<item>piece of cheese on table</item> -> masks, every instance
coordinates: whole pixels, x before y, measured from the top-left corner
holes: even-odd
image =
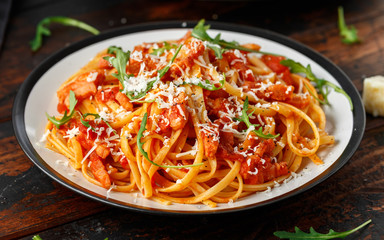
[[[384,76],[378,75],[379,76],[374,76],[364,79],[363,100],[364,105],[367,113],[371,113],[374,116],[384,116]]]

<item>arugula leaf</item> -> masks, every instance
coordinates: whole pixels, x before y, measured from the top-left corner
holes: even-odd
[[[351,108],[351,110],[353,110],[353,106],[352,101],[348,94],[342,89],[334,84],[326,80],[322,79],[318,79],[313,73],[309,64],[305,67],[300,63],[294,61],[290,59],[286,59],[279,62],[283,65],[289,67],[292,73],[301,73],[305,74],[307,78],[311,81],[315,83],[315,88],[317,89],[318,93],[322,95],[324,100],[319,99],[306,87],[309,91],[310,94],[314,97],[322,104],[329,104],[328,97],[329,93],[329,87],[333,88],[336,92],[343,94],[348,100],[350,104]]]
[[[369,220],[357,227],[351,230],[343,232],[335,232],[335,231],[331,229],[327,234],[323,234],[316,232],[311,226],[309,234],[302,231],[297,227],[295,227],[295,233],[288,232],[284,231],[278,231],[274,232],[274,235],[282,239],[299,240],[304,239],[302,240],[307,240],[311,239],[316,240],[316,239],[320,240],[339,238],[344,238],[349,235],[357,231],[365,226],[371,222],[371,220]]]
[[[353,26],[352,25],[349,27],[346,25],[344,15],[344,11],[342,6],[339,6],[338,9],[338,24],[340,32],[340,36],[342,37],[342,42],[348,44],[358,43],[361,41],[360,40],[357,34],[357,29]]]
[[[90,122],[85,120],[86,117],[85,116],[81,116],[80,120],[83,125],[88,128],[91,128],[95,133],[96,130],[88,123]]]
[[[164,46],[160,48],[154,49],[153,50],[151,54],[151,55],[160,56],[166,51],[168,51],[172,49],[176,49],[177,47],[177,45],[176,44],[172,44],[172,45],[167,42],[164,42]]]
[[[62,125],[69,121],[72,117],[74,113],[74,109],[77,103],[77,100],[73,91],[71,90],[69,94],[69,102],[70,106],[69,107],[69,115],[67,115],[67,111],[66,109],[62,118],[58,120],[53,116],[49,116],[46,112],[46,115],[49,121],[50,121],[59,129],[61,125]]]
[[[195,85],[207,90],[212,91],[214,91],[222,89],[224,87],[225,81],[225,75],[223,75],[224,77],[224,79],[223,79],[219,81],[220,85],[221,86],[217,87],[213,84],[212,83],[211,85],[209,80],[205,80],[205,82],[201,81],[200,81],[197,83],[196,83],[192,81],[185,81],[180,85],[188,84]]]
[[[209,31],[210,25],[204,25],[206,20],[202,19],[198,23],[194,28],[192,31],[192,37],[202,40],[207,42],[207,46],[212,49],[215,53],[215,54],[218,59],[222,59],[222,55],[225,50],[230,49],[236,49],[249,52],[253,52],[271,55],[275,55],[277,54],[254,50],[249,48],[243,47],[237,42],[235,41],[229,42],[221,39],[221,34],[217,34],[215,38],[210,37],[207,32],[208,29]]]
[[[217,88],[214,84],[210,84],[210,83],[207,79],[204,84],[204,82],[199,82],[198,85],[199,86],[204,89],[211,91],[214,91],[219,90],[223,88],[225,83],[225,79],[223,79],[219,81],[221,85],[218,87]]]
[[[127,64],[130,58],[130,51],[124,52],[120,47],[112,46],[108,48],[108,53],[112,53],[116,55],[116,57],[107,56],[103,58],[108,61],[115,67],[118,72],[117,74],[113,74],[114,77],[118,78],[118,79],[124,88],[122,91],[127,95],[130,100],[134,100],[139,99],[143,97],[152,89],[154,84],[158,81],[165,75],[176,58],[182,46],[181,44],[177,49],[174,55],[170,61],[165,67],[158,71],[157,76],[147,83],[147,86],[145,90],[140,92],[130,91],[126,91],[125,87],[126,87],[127,80],[134,76],[131,74],[127,75],[126,70]]]
[[[112,129],[115,134],[117,134],[116,130],[114,130],[110,124],[103,118],[98,114],[94,113],[86,113],[82,116],[81,117],[81,122],[84,126],[88,128],[91,127],[91,128],[94,132],[95,130],[89,123],[89,121],[85,121],[84,119],[88,116],[94,116],[96,120],[98,118],[99,118],[104,122],[105,122],[108,127]]]
[[[143,137],[143,134],[146,129],[147,117],[147,113],[145,113],[143,117],[139,131],[137,137],[137,145],[141,154],[145,157],[144,158],[152,164],[158,167],[167,168],[182,168],[195,167],[203,165],[203,163],[195,164],[191,165],[175,166],[164,165],[160,165],[150,160],[147,153],[143,148],[143,142],[141,142],[141,138]]]
[[[262,138],[269,139],[278,137],[280,134],[275,135],[269,134],[271,133],[265,134],[263,132],[262,126],[261,126],[258,124],[252,124],[249,119],[250,115],[251,117],[253,113],[252,111],[250,114],[247,113],[249,104],[248,97],[246,97],[243,106],[241,118],[239,119],[236,118],[236,120],[244,122],[248,128],[248,129],[251,127],[255,129],[253,130],[252,130],[256,135]],[[260,126],[258,129],[255,128],[259,126]]]
[[[118,79],[122,85],[123,86],[125,86],[124,82],[134,75],[128,75],[126,72],[126,68],[127,64],[130,59],[130,51],[124,52],[121,47],[114,46],[110,46],[107,51],[110,54],[115,54],[116,56],[117,57],[109,56],[104,57],[105,60],[109,61],[112,65],[117,71],[117,73],[113,73],[112,75]]]
[[[168,71],[170,67],[176,58],[181,49],[183,45],[182,43],[176,50],[174,55],[170,61],[163,69],[159,70],[158,71],[158,76],[156,78],[157,81],[161,79]]]
[[[41,20],[38,24],[36,28],[36,33],[35,38],[31,41],[30,42],[31,50],[33,51],[37,51],[42,45],[42,40],[43,36],[49,36],[52,34],[51,33],[48,27],[51,23],[59,23],[63,25],[76,27],[92,33],[95,35],[99,35],[99,31],[93,27],[81,21],[72,18],[60,16],[50,16],[52,17],[47,17]]]

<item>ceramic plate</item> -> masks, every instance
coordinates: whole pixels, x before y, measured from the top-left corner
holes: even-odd
[[[188,214],[199,214],[231,212],[264,206],[300,193],[313,187],[330,176],[343,166],[351,157],[357,148],[362,138],[365,125],[365,112],[359,94],[350,80],[340,69],[320,54],[301,44],[281,35],[265,30],[236,25],[220,23],[211,23],[209,33],[212,37],[221,32],[222,38],[228,41],[236,41],[240,43],[256,43],[262,46],[262,51],[277,53],[286,56],[305,65],[310,64],[315,75],[341,86],[350,95],[354,108],[352,112],[346,97],[333,91],[329,96],[330,106],[323,106],[327,119],[326,131],[335,136],[336,141],[335,145],[321,149],[319,156],[324,160],[324,165],[317,166],[308,160],[297,174],[289,180],[270,190],[254,194],[229,204],[219,204],[217,208],[212,208],[198,204],[194,205],[174,204],[165,206],[151,200],[143,198],[140,193],[130,193],[108,192],[107,190],[91,184],[84,179],[80,171],[76,171],[69,166],[65,157],[49,150],[44,147],[44,142],[41,141],[47,120],[45,113],[52,115],[57,115],[56,109],[57,103],[56,91],[64,81],[83,66],[100,51],[112,45],[120,46],[125,50],[132,50],[134,46],[146,42],[160,41],[180,38],[197,23],[193,22],[164,22],[131,26],[102,34],[71,45],[52,55],[32,72],[22,85],[14,102],[13,115],[13,122],[15,133],[21,147],[28,157],[43,171],[56,181],[81,194],[107,204],[124,208],[153,213]]]

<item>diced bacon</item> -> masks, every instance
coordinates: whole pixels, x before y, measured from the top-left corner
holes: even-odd
[[[230,66],[238,71],[240,75],[240,78],[244,81],[256,82],[258,80],[257,79],[252,72],[252,70],[246,65],[248,64],[247,60],[245,56],[242,58],[236,55],[234,51],[226,51],[223,55],[223,59],[224,59],[228,62]],[[238,52],[242,55],[244,53]]]
[[[282,73],[287,70],[289,70],[289,68],[288,67],[281,64],[280,62],[286,58],[282,56],[264,55],[261,58],[262,61],[274,72],[278,74]]]
[[[133,104],[132,104],[127,96],[119,91],[115,94],[115,98],[118,102],[124,109],[128,111],[132,111],[133,109]]]
[[[119,87],[112,87],[114,88],[104,89],[99,89],[96,94],[95,97],[99,102],[107,102],[115,99],[115,95],[119,92]]]
[[[217,151],[219,145],[219,141],[218,134],[219,134],[218,125],[215,125],[210,122],[204,127],[208,129],[203,128],[200,132],[200,134],[202,138],[204,147],[205,155],[210,159],[214,158]]]
[[[286,162],[276,163],[272,163],[271,158],[271,154],[274,147],[274,143],[272,139],[268,139],[263,141],[258,144],[255,151],[253,155],[249,156],[246,161],[243,161],[241,166],[240,173],[244,179],[247,184],[260,184],[274,179],[278,177],[283,175],[288,174],[288,168]]]
[[[204,94],[204,96],[208,96],[213,99],[220,98],[228,98],[230,96],[225,90],[221,89],[213,91],[206,90],[203,90]]]
[[[281,64],[280,62],[286,58],[282,56],[263,55],[261,58],[261,59],[271,70],[279,75],[281,75],[281,77],[287,85],[292,85],[293,81],[290,75],[291,74],[288,67]]]
[[[99,61],[98,66],[101,69],[110,69],[114,67],[110,64],[110,62],[103,58],[106,57],[112,57],[115,55],[111,54],[104,54],[106,55],[102,55]]]
[[[266,100],[281,101],[285,102],[290,100],[293,96],[294,87],[290,85],[291,86],[288,86],[284,84],[264,84],[260,82],[257,82],[245,81],[242,86],[245,92],[251,91],[255,93],[258,98],[264,99]]]
[[[119,162],[124,169],[130,170],[129,164],[127,158],[125,156],[121,156],[123,157],[120,157]]]
[[[95,178],[97,180],[101,183],[104,188],[110,188],[111,184],[111,181],[107,171],[102,161],[98,155],[94,152],[92,152],[89,158],[91,163],[90,166],[91,171]]]
[[[105,159],[110,153],[110,149],[103,144],[98,144],[98,145],[95,150],[95,151],[99,157],[102,157],[100,158]]]
[[[206,106],[209,111],[209,115],[213,115],[217,117],[218,118],[222,118],[221,112],[226,113],[228,113],[228,111],[234,111],[235,107],[233,103],[231,102],[226,98],[220,98],[212,99],[208,97],[205,97]],[[223,120],[225,121],[229,120],[227,119]]]
[[[130,60],[126,70],[127,70],[127,73],[137,76],[141,70],[145,71],[150,72],[157,69],[158,68],[156,60],[149,55],[149,50],[152,46],[152,44],[144,43],[145,44],[135,46],[134,50],[132,51]],[[162,46],[162,42],[157,45]],[[131,57],[136,55],[138,52],[137,57]],[[153,74],[156,74],[155,70]],[[145,67],[142,69],[143,65]],[[149,77],[155,77],[153,76],[155,75],[151,76]]]
[[[269,98],[273,100],[280,101],[284,101],[288,100],[292,98],[293,90],[294,89],[293,86],[288,86],[280,84],[276,84],[276,85],[269,86],[266,91],[267,92],[269,93]]]
[[[198,57],[203,55],[205,48],[203,42],[194,38],[190,37],[191,38],[186,39],[183,46],[180,51],[174,62],[169,70],[169,75],[172,76],[176,77],[176,78],[182,75],[182,71],[180,70],[187,70],[185,69],[190,68],[194,65],[194,61],[200,58]]]
[[[62,88],[58,90],[57,94],[59,101],[57,108],[57,110],[61,113],[69,109],[69,92],[72,91],[74,92],[77,100],[79,102],[97,93],[97,87],[105,78],[105,74],[101,71],[92,71],[90,72],[84,73],[76,77],[77,78],[66,85]],[[93,81],[88,81],[90,73],[94,79]]]
[[[302,109],[308,106],[311,100],[309,95],[305,95],[303,94],[299,95],[297,94],[293,94],[292,98],[287,100],[286,102],[298,108]]]
[[[170,127],[174,130],[178,130],[183,128],[187,122],[188,120],[188,115],[186,98],[186,94],[182,92],[178,96],[174,98],[174,101],[171,107],[163,111],[158,119],[158,126],[161,128],[162,132],[166,132]]]
[[[258,51],[261,49],[261,46],[257,44],[253,43],[248,43],[246,44],[242,44],[242,46],[253,50]]]
[[[106,102],[110,101],[115,100],[126,110],[128,111],[132,111],[133,107],[133,105],[130,101],[128,97],[126,95],[119,91],[119,87],[112,87],[114,88],[102,89],[98,90],[95,97],[96,97],[97,100],[101,102]]]

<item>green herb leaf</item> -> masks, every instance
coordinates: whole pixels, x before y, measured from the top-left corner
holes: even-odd
[[[151,54],[151,55],[160,56],[166,51],[168,51],[172,49],[176,49],[177,47],[177,45],[175,44],[169,44],[168,42],[164,42],[164,46],[160,48],[154,49],[153,50]]]
[[[160,165],[150,160],[147,153],[143,148],[144,143],[140,141],[143,136],[143,134],[146,129],[147,117],[147,113],[145,113],[142,120],[139,131],[137,137],[137,144],[140,152],[144,157],[144,158],[152,164],[158,167],[167,168],[182,168],[195,167],[203,165],[203,163],[195,164],[191,165],[175,166],[164,165]]]
[[[84,118],[86,117],[83,116],[82,115],[80,120],[83,125],[88,128],[89,128],[93,129],[91,130],[95,132],[96,131],[89,123],[89,121],[85,121]]]
[[[227,49],[236,49],[249,52],[253,52],[272,55],[276,55],[276,54],[259,51],[240,46],[239,43],[235,42],[236,41],[229,42],[221,39],[221,34],[217,34],[215,38],[210,37],[207,32],[208,29],[209,31],[210,25],[205,25],[205,20],[203,19],[198,22],[198,23],[194,28],[192,31],[192,37],[199,39],[208,43],[207,46],[213,50],[214,51],[217,58],[220,59],[222,58],[222,53]]]
[[[339,6],[338,9],[338,24],[340,32],[340,36],[342,37],[342,42],[348,44],[358,43],[361,41],[360,40],[357,34],[357,29],[353,26],[348,27],[345,22],[344,13],[343,7]]]
[[[357,231],[365,226],[371,222],[371,220],[369,220],[357,227],[351,230],[343,232],[335,232],[335,231],[331,229],[327,234],[323,234],[316,232],[311,226],[309,234],[302,231],[297,227],[295,227],[295,233],[288,232],[284,231],[278,231],[274,232],[274,235],[282,239],[299,240],[317,240],[315,239],[320,240],[340,238],[344,238],[352,233]]]
[[[115,54],[116,57],[111,56],[107,56],[103,58],[108,61],[112,64],[112,66],[117,70],[117,74],[111,74],[119,80],[123,87],[124,86],[125,86],[124,82],[134,75],[128,75],[126,72],[126,68],[127,64],[130,59],[130,51],[125,52],[119,47],[114,46],[110,46],[107,51],[110,54]]]
[[[322,79],[318,79],[313,73],[309,64],[305,67],[300,63],[294,61],[290,59],[286,59],[279,62],[283,65],[289,67],[292,73],[300,73],[305,74],[307,78],[311,81],[315,83],[315,87],[318,92],[318,93],[322,95],[324,100],[321,100],[315,97],[315,96],[309,89],[309,93],[314,97],[322,104],[329,104],[328,97],[329,93],[329,87],[333,88],[336,92],[343,94],[348,100],[350,104],[351,108],[351,110],[353,110],[353,106],[352,101],[348,94],[342,89],[334,84],[326,80]]]
[[[112,65],[118,72],[117,74],[113,74],[114,77],[118,78],[118,79],[124,88],[122,91],[127,95],[130,100],[134,100],[139,99],[143,97],[152,89],[154,84],[158,81],[165,75],[176,58],[182,46],[181,44],[177,49],[174,55],[170,61],[165,67],[158,71],[157,76],[147,83],[147,86],[145,90],[140,92],[131,91],[127,91],[125,88],[127,83],[127,80],[134,76],[131,74],[127,75],[126,70],[127,64],[130,58],[130,51],[124,52],[120,47],[112,46],[108,48],[108,53],[112,53],[116,55],[116,57],[107,56],[103,58],[112,64]]]
[[[269,139],[278,137],[280,134],[275,135],[269,134],[271,133],[265,134],[264,135],[263,131],[262,127],[258,124],[252,124],[249,119],[250,115],[251,117],[253,113],[252,111],[250,114],[247,113],[249,104],[248,97],[246,97],[246,98],[243,105],[242,114],[239,120],[237,117],[236,120],[241,121],[245,123],[248,129],[251,127],[254,128],[253,132],[258,136],[262,138]],[[256,127],[259,127],[257,130]]]
[[[72,18],[60,16],[53,16],[51,17],[47,17],[41,20],[38,24],[36,28],[36,33],[35,37],[31,42],[30,40],[30,44],[32,51],[37,51],[42,45],[42,40],[43,36],[49,36],[52,34],[51,33],[48,27],[51,23],[59,23],[63,25],[76,27],[92,33],[95,35],[99,35],[99,31],[93,27],[81,21]]]
[[[195,85],[207,90],[212,91],[214,91],[219,90],[223,88],[225,83],[225,75],[223,75],[223,79],[219,81],[220,85],[221,86],[217,87],[213,84],[212,83],[211,85],[209,80],[202,81],[198,81],[200,82],[196,83],[192,81],[184,81],[182,85],[187,84]]]
[[[175,60],[183,45],[181,44],[176,50],[174,55],[168,64],[162,69],[158,71],[157,81],[158,80],[160,80],[168,71],[170,67]]]
[[[105,122],[108,127],[112,129],[115,134],[117,134],[116,130],[114,130],[110,124],[103,118],[98,114],[92,113],[86,113],[82,116],[81,117],[81,122],[84,126],[88,128],[91,127],[91,128],[94,132],[95,130],[89,123],[89,121],[85,121],[84,119],[88,116],[94,116],[96,120],[98,118],[99,118],[104,122]]]
[[[150,91],[152,89],[154,84],[158,81],[167,73],[170,68],[170,67],[176,58],[181,49],[182,45],[180,45],[176,50],[174,55],[170,61],[165,67],[160,70],[158,70],[158,75],[152,80],[147,83],[147,88],[143,91],[139,93],[133,92],[129,92],[129,93],[128,97],[132,100],[137,99],[139,99],[145,96],[149,90]]]
[[[38,235],[36,235],[32,237],[32,240],[42,240],[42,238]]]
[[[223,79],[219,81],[221,85],[218,87],[217,88],[214,84],[210,84],[210,83],[207,79],[204,84],[204,82],[199,82],[198,85],[199,86],[204,89],[211,91],[214,91],[219,90],[223,88],[225,83],[225,79]]]
[[[73,91],[70,91],[69,96],[69,105],[70,103],[69,110],[69,115],[67,115],[67,110],[65,110],[64,115],[60,120],[57,119],[53,116],[49,116],[46,112],[46,115],[49,121],[50,121],[59,129],[61,125],[62,125],[69,121],[72,117],[74,113],[74,109],[77,103],[77,100]]]

